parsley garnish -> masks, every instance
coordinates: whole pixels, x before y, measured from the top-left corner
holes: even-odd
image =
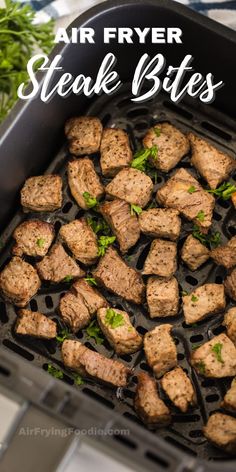
[[[147,170],[148,160],[150,158],[157,159],[158,151],[158,150],[157,146],[153,146],[150,148],[145,148],[135,153],[133,159],[131,163],[131,167],[139,170],[144,172]]]
[[[36,243],[37,244],[39,248],[43,248],[45,243],[45,239],[41,238],[39,238]]]
[[[87,217],[87,222],[96,234],[97,234],[100,232],[101,232],[105,235],[109,235],[110,233],[110,228],[109,226],[104,219],[95,217],[89,217],[88,219]]]
[[[154,126],[153,129],[154,132],[157,137],[160,137],[161,131],[161,129],[157,127]]]
[[[98,207],[98,202],[96,198],[96,197],[91,196],[89,192],[84,192],[83,195],[84,200],[87,207],[89,208],[93,208]]]
[[[86,331],[88,337],[96,339],[95,340],[96,344],[103,344],[104,340],[104,339],[102,336],[102,332],[96,321],[97,320],[93,320],[87,328]]]
[[[63,378],[63,372],[59,369],[53,366],[52,364],[48,364],[47,368],[47,372],[51,375],[56,378],[61,379]]]
[[[64,277],[63,281],[66,282],[70,282],[73,278],[73,276],[72,275],[68,275]]]
[[[232,185],[230,182],[226,182],[216,189],[210,189],[206,191],[209,193],[211,193],[224,200],[227,200],[231,198],[232,194],[236,192],[236,186]]]
[[[65,328],[60,331],[56,337],[56,339],[59,343],[63,343],[66,339],[68,339],[70,333],[69,332],[67,328]]]
[[[200,373],[200,374],[204,375],[206,371],[206,367],[204,362],[202,361],[198,361],[200,362],[196,363],[196,366]]]
[[[224,362],[222,358],[222,352],[223,344],[221,343],[216,343],[213,347],[212,345],[212,350],[215,354],[218,361],[223,364]]]
[[[93,286],[97,286],[97,282],[96,282],[95,278],[88,276],[84,279],[92,286],[95,285]]]
[[[133,215],[136,213],[138,215],[142,213],[142,209],[141,207],[134,204],[131,204],[130,208],[130,212],[132,216]]]
[[[197,191],[196,187],[192,185],[192,186],[189,187],[187,191],[189,191],[187,192],[191,194]]]
[[[203,222],[205,219],[205,214],[203,210],[200,210],[197,215],[196,218],[201,222]]]
[[[98,257],[106,255],[105,254],[106,250],[110,244],[111,245],[116,239],[116,237],[114,236],[108,237],[110,236],[100,236],[98,240]]]
[[[73,376],[74,381],[75,385],[79,386],[84,384],[85,383],[83,379],[80,374],[77,374]]]
[[[207,234],[207,235],[202,233],[197,225],[194,225],[192,234],[194,238],[198,239],[201,243],[210,249],[212,249],[216,247],[220,244],[221,240],[221,234],[218,232],[212,233]]]
[[[193,294],[191,298],[192,303],[193,302],[197,302],[199,298]]]
[[[114,310],[110,308],[108,309],[107,309],[105,317],[105,323],[107,324],[113,329],[124,325],[124,320],[123,315],[114,311]]]

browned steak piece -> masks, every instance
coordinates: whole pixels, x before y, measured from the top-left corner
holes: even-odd
[[[99,151],[102,133],[102,125],[99,119],[95,117],[87,116],[82,116],[78,117],[73,117],[67,120],[65,126],[65,133],[68,140],[69,145],[69,149],[71,153],[77,156],[95,153],[95,152]]]
[[[52,175],[48,174],[48,175],[37,176],[28,178],[25,183],[21,191],[21,203],[24,210],[28,211],[32,211],[47,212],[56,210],[62,207],[62,181],[60,175]]]
[[[234,300],[235,302],[236,300],[236,268],[234,268],[231,273],[227,276],[224,282],[225,290],[228,296]]]
[[[236,412],[236,376],[233,380],[229,389],[226,393],[224,397],[223,401],[221,404],[222,407],[226,409],[231,411]]]
[[[232,377],[236,375],[236,348],[232,341],[228,338],[226,334],[222,333],[202,345],[193,352],[191,359],[191,363],[198,373],[206,377],[217,378]]]
[[[144,349],[148,364],[153,370],[156,376],[159,378],[166,372],[170,370],[177,365],[177,352],[175,343],[171,335],[171,331],[173,327],[171,324],[164,324],[156,327],[152,330],[146,333],[144,337]]]
[[[164,206],[177,209],[183,216],[192,221],[200,227],[202,231],[207,232],[212,222],[212,218],[215,201],[214,197],[205,191],[196,179],[188,171],[181,167],[157,192],[157,201]]]
[[[60,299],[59,310],[61,317],[65,323],[67,325],[71,328],[72,332],[76,332],[85,327],[90,323],[91,317],[88,309],[84,303],[81,297],[77,297],[73,292],[68,292]]]
[[[188,267],[193,271],[197,269],[210,258],[210,251],[199,241],[191,235],[189,235],[186,239],[182,248],[181,253],[181,257]]]
[[[171,124],[167,122],[157,124],[153,127],[149,129],[143,140],[143,146],[149,148],[153,146],[157,146],[158,152],[157,159],[152,159],[152,164],[157,168],[164,172],[168,172],[177,165],[180,160],[188,153],[190,148],[188,138],[177,128]]]
[[[35,257],[40,256],[42,257],[46,255],[51,245],[55,235],[55,233],[53,225],[47,222],[39,220],[29,220],[22,223],[14,230],[13,237],[17,243],[13,247],[12,252],[14,255],[21,256],[24,254],[26,255]]]
[[[236,236],[234,236],[226,243],[228,244],[223,245],[212,250],[210,254],[212,258],[217,264],[222,265],[228,269],[233,268],[236,264]]]
[[[143,274],[152,274],[157,275],[163,277],[170,277],[174,274],[177,269],[177,248],[176,243],[159,239],[155,239],[152,243],[147,257],[144,264]]]
[[[236,208],[236,193],[235,191],[232,195],[231,200],[232,198],[232,202],[235,208]]]
[[[88,309],[89,312],[91,316],[95,314],[97,310],[104,307],[108,307],[108,303],[98,290],[93,287],[91,287],[89,283],[84,279],[80,279],[74,283],[71,289],[72,289],[73,293],[75,293],[77,297],[81,298],[83,302]]]
[[[18,257],[13,257],[7,265],[0,274],[0,290],[5,299],[8,300],[17,306],[22,307],[26,306],[29,301],[37,292],[40,287],[41,283],[36,270],[33,266]]]
[[[83,263],[87,265],[91,265],[96,262],[98,255],[98,249],[97,238],[95,234],[85,219],[78,219],[64,225],[60,229],[59,234],[63,241],[68,247],[76,259]]]
[[[159,396],[156,383],[154,379],[144,372],[140,372],[137,376],[138,381],[134,403],[134,407],[138,415],[144,423],[153,428],[161,427],[166,426],[171,422],[171,414],[169,409],[162,400]]]
[[[145,287],[140,274],[135,270],[127,265],[118,254],[115,248],[109,247],[104,256],[100,258],[97,268],[93,271],[93,275],[98,282],[108,290],[132,302],[139,304],[143,303]]]
[[[129,368],[119,361],[107,358],[104,356],[96,352],[89,349],[78,341],[69,340],[65,340],[62,345],[62,358],[65,366],[70,368],[76,371],[82,375],[90,376],[97,379],[105,382],[117,387],[122,387],[127,386],[128,376],[131,372]]]
[[[132,159],[132,152],[130,147],[128,135],[125,131],[121,129],[112,128],[108,128],[103,131],[100,150],[101,156],[100,163],[103,175],[112,177],[123,168],[129,166]]]
[[[33,312],[26,309],[21,309],[18,313],[15,329],[16,334],[23,335],[27,335],[47,339],[52,339],[56,337],[57,333],[57,326],[55,322],[43,314],[39,312]]]
[[[236,307],[232,307],[234,308],[231,308],[226,312],[223,323],[226,327],[228,337],[233,341],[236,346]]]
[[[149,312],[151,318],[171,316],[174,316],[178,314],[179,296],[178,281],[173,277],[167,280],[156,277],[149,277],[147,284],[147,300]]]
[[[104,190],[103,186],[95,170],[93,162],[88,158],[81,158],[68,163],[68,181],[71,193],[78,205],[85,210],[89,208],[83,195],[87,192],[98,200],[103,196]]]
[[[203,429],[204,436],[211,442],[216,446],[224,450],[229,453],[234,454],[236,453],[236,418],[230,416],[222,413],[216,412],[211,415],[207,423]]]
[[[161,384],[163,389],[167,395],[177,408],[178,408],[184,413],[186,413],[190,406],[196,405],[197,401],[196,394],[191,381],[185,372],[181,367],[177,366],[171,371],[166,373],[161,380]]]
[[[131,209],[129,204],[122,200],[116,199],[112,201],[106,202],[100,206],[100,210],[104,218],[111,227],[113,232],[117,239],[122,253],[127,252],[131,247],[135,245],[138,240],[140,236],[140,229],[137,217],[135,214],[131,215]]]
[[[148,235],[158,238],[162,238],[169,239],[173,241],[177,240],[180,234],[181,226],[181,221],[178,210],[173,209],[153,208],[142,212],[139,216],[139,221],[141,232]]]
[[[197,322],[205,318],[209,315],[218,313],[224,310],[226,303],[224,288],[222,284],[209,283],[198,287],[192,292],[188,295],[183,296],[183,310],[186,324],[192,324]]]
[[[192,157],[191,161],[201,175],[208,183],[211,189],[215,189],[218,185],[228,178],[231,172],[236,169],[236,160],[226,154],[222,152],[206,141],[197,136],[192,133],[189,133],[188,136],[191,145],[192,153]]]
[[[84,272],[74,260],[74,259],[67,254],[63,247],[60,243],[55,243],[48,254],[38,263],[36,265],[39,275],[41,279],[53,282],[58,283],[67,279],[69,281],[74,278],[82,277],[84,274]]]
[[[145,173],[133,168],[125,168],[120,171],[106,187],[106,192],[110,197],[122,199],[131,204],[139,205],[141,208],[145,207],[148,203],[151,197],[153,189],[153,184],[151,178],[145,174]]]

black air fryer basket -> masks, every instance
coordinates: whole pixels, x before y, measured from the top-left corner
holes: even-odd
[[[156,122],[167,120],[176,125],[185,132],[195,131],[229,154],[234,155],[236,147],[236,105],[234,85],[236,81],[236,70],[233,63],[236,53],[236,33],[172,1],[138,0],[109,1],[90,10],[76,20],[71,26],[79,28],[87,26],[95,29],[95,44],[79,44],[57,45],[52,56],[62,53],[64,70],[75,76],[81,73],[94,78],[105,54],[111,51],[117,56],[116,68],[124,85],[115,95],[89,98],[73,95],[64,100],[57,95],[47,104],[42,103],[39,98],[26,102],[20,101],[1,128],[0,149],[0,222],[4,247],[0,255],[1,267],[9,259],[12,245],[11,231],[25,218],[19,206],[19,191],[27,177],[45,172],[60,173],[64,181],[64,198],[62,210],[46,215],[33,215],[55,223],[57,229],[64,223],[83,215],[69,193],[66,181],[66,164],[68,160],[68,153],[64,140],[63,126],[66,119],[74,115],[85,114],[98,116],[105,126],[121,127],[129,133],[133,150],[137,149],[146,130]],[[194,344],[206,342],[209,338],[222,332],[222,314],[203,322],[193,328],[184,325],[182,313],[173,321],[179,363],[191,376],[197,392],[198,406],[184,415],[172,408],[173,420],[171,426],[150,433],[138,419],[133,409],[133,401],[136,384],[135,376],[127,389],[117,391],[90,380],[80,387],[73,387],[73,378],[65,371],[63,382],[58,382],[43,372],[49,363],[57,365],[63,370],[59,348],[55,341],[25,340],[14,335],[15,308],[0,299],[0,339],[3,346],[0,356],[0,381],[77,428],[102,427],[114,428],[114,434],[95,438],[117,453],[120,459],[128,458],[131,464],[139,470],[178,471],[196,470],[235,471],[236,461],[208,443],[202,433],[202,428],[211,413],[220,409],[220,402],[231,382],[200,378],[191,368],[188,361]],[[202,105],[198,100],[186,99],[177,105],[170,101],[168,96],[161,93],[151,100],[140,104],[131,101],[130,82],[139,59],[146,51],[151,57],[160,52],[164,54],[167,65],[179,65],[186,54],[193,54],[195,70],[205,74],[212,71],[216,82],[223,80],[225,84],[217,93],[215,102],[207,106]],[[183,32],[183,44],[141,45],[137,43],[131,45],[114,43],[103,45],[103,27],[133,27],[180,27]],[[179,263],[177,277],[183,290],[189,291],[208,281],[221,283],[225,274],[221,267],[215,267],[210,261],[194,273]],[[45,285],[29,304],[32,310],[38,310],[59,321],[56,311],[61,294],[68,290],[68,283],[53,287]],[[221,232],[222,242],[236,234],[235,213],[230,203],[221,201],[216,204],[213,220],[213,230]],[[141,334],[154,327],[159,321],[148,319],[146,307],[137,307],[103,291],[105,295],[112,304],[131,313],[133,322]],[[140,270],[150,246],[150,239],[143,236],[127,256],[130,265]],[[142,352],[129,356],[123,356],[122,361],[137,370],[149,370]],[[89,347],[109,357],[114,355],[108,344],[98,346],[86,338],[84,331],[76,336]],[[179,245],[183,244],[183,240],[192,228],[191,223],[184,223]],[[167,178],[159,172],[154,194]],[[128,429],[131,434],[122,436],[115,433],[119,429]],[[188,156],[179,165],[190,169]],[[26,386],[21,379],[28,376],[32,382]]]

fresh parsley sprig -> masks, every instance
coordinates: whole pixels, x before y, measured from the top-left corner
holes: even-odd
[[[83,195],[84,200],[86,205],[88,208],[92,208],[97,209],[98,207],[98,202],[95,196],[94,198],[89,192],[84,192]]]
[[[195,239],[197,239],[204,245],[210,249],[212,249],[216,247],[220,244],[221,240],[221,234],[218,232],[211,233],[207,234],[202,233],[197,225],[194,225],[192,235]]]
[[[93,286],[97,286],[97,282],[96,282],[95,278],[92,278],[94,277],[88,275],[85,279],[85,280],[89,285]]]
[[[106,312],[105,319],[105,323],[111,327],[113,329],[124,325],[124,319],[122,314],[118,313],[114,310],[110,308],[108,308]]]
[[[216,343],[213,347],[212,345],[212,350],[216,356],[216,357],[218,361],[219,362],[223,364],[224,364],[224,361],[222,357],[222,352],[223,344],[221,343]]]
[[[150,158],[154,159],[154,160],[158,158],[158,149],[156,145],[153,146],[149,148],[144,148],[136,152],[131,163],[131,167],[141,171],[146,172],[148,169],[148,161]]]
[[[54,377],[54,378],[61,379],[63,378],[63,372],[59,369],[55,367],[51,364],[48,364],[47,369],[47,371],[50,375]]]
[[[98,257],[106,255],[105,254],[106,250],[109,246],[110,245],[116,240],[116,237],[114,236],[100,236],[98,239]]]
[[[95,217],[88,217],[87,220],[88,223],[95,233],[96,234],[100,233],[100,232],[104,233],[102,234],[108,236],[111,232],[111,231],[109,226],[103,218]]]
[[[231,198],[232,194],[236,192],[236,186],[232,184],[229,182],[224,182],[222,185],[215,189],[210,189],[206,191],[209,193],[211,193],[224,200],[227,200]]]
[[[130,212],[132,216],[136,214],[138,215],[142,213],[142,208],[140,206],[133,204],[131,204],[130,207]]]
[[[104,340],[103,335],[102,337],[102,332],[99,326],[98,325],[96,320],[93,320],[87,328],[86,330],[86,334],[87,334],[89,338],[94,338],[95,342],[99,345],[103,344]]]
[[[70,334],[68,329],[66,328],[63,329],[57,334],[56,339],[59,343],[63,343],[66,339],[68,339]]]

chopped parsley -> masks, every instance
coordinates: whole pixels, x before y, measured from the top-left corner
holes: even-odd
[[[52,364],[48,364],[47,368],[47,372],[54,377],[58,379],[62,379],[63,377],[63,372],[59,369],[53,366]]]
[[[218,232],[206,234],[202,233],[197,225],[194,225],[192,235],[195,239],[197,239],[204,245],[210,249],[212,249],[216,247],[220,244],[221,240],[221,234]]]
[[[236,186],[231,184],[230,182],[226,182],[222,184],[222,185],[215,189],[210,189],[206,191],[209,193],[211,193],[224,200],[227,200],[231,198],[232,194],[236,192]]]
[[[136,213],[138,215],[142,213],[142,209],[141,207],[134,204],[131,204],[130,208],[130,212],[132,216]]]
[[[131,163],[131,167],[144,172],[147,171],[148,161],[149,158],[157,159],[158,151],[158,150],[157,146],[153,146],[150,148],[144,148],[138,151],[134,154],[133,159]]]
[[[63,281],[66,282],[70,282],[73,278],[73,276],[72,275],[68,275],[64,277]]]
[[[98,256],[104,256],[107,248],[108,248],[108,246],[112,244],[116,239],[116,237],[114,236],[108,237],[110,236],[100,236],[98,240]]]
[[[200,299],[198,297],[193,294],[191,298],[192,303],[193,302],[196,302]]]
[[[199,361],[196,365],[197,369],[199,370],[200,374],[204,375],[206,371],[206,367],[204,362],[203,361]]]
[[[110,308],[108,309],[107,309],[105,317],[105,323],[107,324],[113,329],[124,325],[124,320],[123,315],[114,311],[114,310]]]
[[[60,331],[56,337],[56,339],[59,343],[63,343],[67,338],[68,340],[69,334],[70,334],[68,329],[66,328]]]
[[[96,321],[97,320],[93,320],[87,328],[86,331],[86,333],[90,338],[94,338],[95,342],[99,345],[103,344],[104,340],[104,339],[102,336],[102,332]]]
[[[41,238],[38,238],[36,243],[39,248],[43,248],[45,243],[45,239]]]
[[[96,282],[95,278],[88,276],[84,279],[92,286],[97,286],[97,282]]]
[[[216,343],[213,347],[212,345],[212,350],[215,354],[218,361],[223,364],[224,362],[222,358],[222,352],[223,344],[221,343]]]
[[[88,192],[84,192],[83,195],[84,200],[87,207],[89,208],[93,208],[98,207],[98,202],[96,198],[97,197],[90,196],[92,195]]]
[[[205,219],[205,214],[203,210],[200,210],[197,215],[196,218],[201,222],[203,222]]]
[[[187,191],[188,191],[189,194],[191,194],[197,191],[196,187],[192,185],[192,186],[189,187]]]
[[[83,385],[85,383],[83,379],[80,374],[77,374],[73,376],[74,384],[78,386]]]
[[[96,234],[97,234],[100,232],[101,232],[105,235],[109,235],[110,233],[110,228],[109,226],[104,219],[96,217],[88,217],[87,220],[87,222]]]
[[[160,137],[161,131],[161,129],[157,127],[154,126],[153,129],[154,132],[157,137]]]

